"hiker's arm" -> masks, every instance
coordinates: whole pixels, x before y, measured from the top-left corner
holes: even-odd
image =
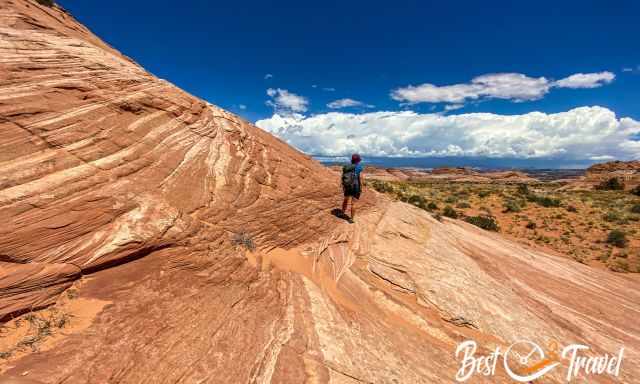
[[[366,186],[365,179],[364,175],[361,172],[359,175],[360,181],[359,179],[361,188],[364,188]]]

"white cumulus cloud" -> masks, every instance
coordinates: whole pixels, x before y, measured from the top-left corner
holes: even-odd
[[[346,108],[351,107],[364,107],[371,108],[375,106],[367,104],[366,104],[360,101],[348,98],[342,98],[344,99],[339,99],[331,102],[327,104],[327,107],[334,109]]]
[[[279,89],[269,88],[266,92],[271,99],[266,102],[266,104],[274,108],[274,112],[282,114],[297,113],[302,113],[307,111],[309,102],[308,99],[302,96],[292,93],[285,89]]]
[[[295,147],[309,154],[333,156],[341,156],[356,152],[372,156],[477,156],[488,157],[590,159],[607,158],[629,159],[640,156],[640,143],[632,138],[640,132],[640,123],[630,118],[618,118],[611,110],[595,106],[576,108],[563,113],[549,114],[535,112],[519,115],[500,115],[489,113],[476,113],[452,115],[422,114],[411,111],[385,111],[357,114],[334,112],[309,116],[298,114],[283,115],[275,114],[270,118],[257,121],[257,126],[281,138]]]
[[[605,72],[595,73],[586,73],[588,74],[581,73],[575,74],[555,82],[554,86],[562,88],[570,88],[574,89],[583,88],[596,88],[610,83],[614,80],[615,76],[613,73],[606,71]]]
[[[473,78],[470,83],[439,86],[428,83],[416,86],[409,86],[391,91],[391,97],[398,101],[413,103],[425,102],[434,103],[444,102],[451,103],[463,103],[469,100],[484,98],[492,98],[509,99],[517,101],[534,100],[543,97],[550,89],[550,82],[545,77],[533,78],[519,73],[499,73],[483,75]]]
[[[470,101],[481,99],[505,99],[517,102],[537,100],[545,96],[553,87],[574,88],[595,88],[611,82],[616,77],[613,73],[604,71],[599,73],[575,74],[555,82],[544,77],[531,77],[518,73],[499,73],[482,75],[474,78],[468,83],[457,84],[440,86],[428,83],[415,86],[411,85],[392,90],[391,97],[398,101],[411,104],[426,102],[427,103],[445,103],[460,104]]]
[[[449,104],[444,107],[445,112],[456,110],[463,108],[465,106],[462,104]]]

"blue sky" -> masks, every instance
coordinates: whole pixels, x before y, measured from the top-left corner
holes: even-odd
[[[636,122],[640,119],[640,2],[634,1],[485,1],[399,1],[245,2],[113,0],[109,2],[57,0],[63,6],[105,40],[152,72],[192,93],[248,119],[306,151],[333,154],[355,150],[391,156],[450,154],[526,157],[611,157],[632,158],[638,155]],[[545,113],[543,120],[525,119],[530,131],[516,131],[508,143],[480,142],[478,132],[448,149],[446,141],[433,145],[415,140],[446,140],[447,135],[435,134],[440,120],[460,137],[470,132],[454,118],[478,112],[526,116],[533,111]],[[568,123],[593,125],[582,133],[594,136],[579,145],[544,147],[534,134],[548,131],[538,126],[561,118],[566,123],[556,125],[550,137],[566,135]],[[397,136],[402,127],[380,127],[381,112],[401,112],[398,124],[405,125],[408,110],[431,121],[409,119],[420,127],[406,141],[385,137],[385,129]],[[323,121],[346,135],[335,149],[307,138],[326,135],[326,129],[309,118],[327,116]],[[512,128],[497,118],[496,136],[502,136]],[[580,107],[603,107],[564,115]],[[344,119],[358,120],[360,125],[344,124]],[[610,129],[605,137],[598,136],[597,130]],[[291,126],[304,127],[303,137]],[[275,122],[274,114],[286,118]]]

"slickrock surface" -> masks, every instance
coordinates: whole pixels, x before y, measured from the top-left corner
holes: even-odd
[[[138,66],[107,47],[64,12],[25,1],[2,1],[0,11],[0,128],[2,133],[0,147],[0,256],[7,263],[61,263],[84,273],[143,256],[159,249],[183,247],[182,258],[202,268],[217,264],[216,260],[231,251],[230,240],[234,233],[247,232],[263,247],[294,245],[327,231],[326,211],[335,203],[338,185],[326,169],[271,136],[229,113],[195,98],[166,82],[151,76]],[[71,273],[66,269],[52,269],[39,274]],[[17,268],[26,277],[33,273],[33,268]],[[23,308],[33,305],[25,294]]]
[[[1,383],[424,383],[453,382],[459,364],[454,354],[457,343],[472,338],[486,348],[526,338],[545,344],[553,337],[563,344],[583,342],[600,354],[626,347],[620,382],[635,383],[640,373],[640,282],[634,278],[593,269],[570,261],[529,250],[467,224],[446,219],[441,223],[415,207],[390,201],[367,190],[356,225],[350,225],[329,213],[341,200],[336,173],[226,111],[206,103],[153,76],[100,41],[60,9],[43,7],[32,1],[0,0],[0,286],[0,310],[3,317],[52,304],[74,280],[79,301],[107,303],[88,326],[79,327],[43,350],[0,362]],[[499,368],[496,377],[474,377],[471,382],[511,382]],[[241,238],[252,239],[257,249],[250,251],[233,242]],[[564,373],[559,370],[545,380],[562,383]],[[592,376],[588,382],[616,382],[608,376]]]

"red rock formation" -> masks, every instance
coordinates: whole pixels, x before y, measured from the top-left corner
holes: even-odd
[[[437,175],[444,175],[442,174],[451,175],[475,175],[478,173],[471,168],[465,167],[440,167],[432,169],[432,174]]]
[[[596,164],[588,168],[584,179],[587,183],[596,184],[614,177],[624,181],[625,185],[630,188],[640,184],[640,160],[626,162],[616,161]]]
[[[622,170],[633,171],[637,172],[640,171],[640,160],[639,160],[625,162],[623,161],[615,161],[596,164],[593,165],[587,169],[587,173],[594,173],[592,174],[610,172]]]
[[[0,91],[0,214],[3,224],[0,230],[0,252],[3,261],[14,263],[64,263],[85,273],[143,256],[161,248],[183,248],[182,257],[202,268],[213,263],[210,241],[215,243],[216,257],[221,257],[232,248],[229,240],[234,233],[246,231],[263,247],[294,245],[326,231],[326,212],[339,198],[337,181],[325,168],[238,117],[189,95],[165,81],[153,77],[137,65],[108,47],[60,9],[38,6],[35,2],[2,1],[1,14],[0,69],[2,84]],[[31,301],[24,295],[23,308],[31,308],[42,293],[38,293]]]
[[[100,41],[59,8],[47,8],[25,0],[0,0],[0,221],[0,311],[5,315],[48,305],[76,278],[79,298],[109,302],[94,319],[70,319],[93,322],[81,331],[73,332],[36,353],[26,353],[0,364],[1,382],[60,383],[429,383],[453,381],[460,362],[453,355],[458,342],[471,338],[486,347],[505,346],[524,337],[545,345],[552,337],[563,344],[581,342],[601,353],[626,348],[620,382],[637,382],[640,352],[640,285],[637,280],[530,250],[461,222],[446,219],[441,223],[417,208],[365,191],[363,209],[352,226],[328,213],[340,201],[338,175],[236,116],[202,101],[153,76]],[[473,382],[512,382],[500,368],[494,377],[474,376]],[[563,381],[563,370],[556,370],[547,380]],[[612,382],[605,375],[589,377],[589,382]]]

